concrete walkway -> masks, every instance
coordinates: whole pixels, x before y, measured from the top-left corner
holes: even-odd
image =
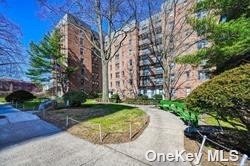
[[[135,165],[190,165],[186,162],[180,162],[176,163],[170,162],[164,162],[160,163],[156,162],[148,162],[145,158],[145,152],[149,150],[153,150],[156,152],[162,153],[175,152],[175,150],[184,150],[184,135],[183,137],[184,124],[175,116],[167,112],[165,112],[149,106],[139,106],[150,115],[150,121],[149,125],[145,130],[142,135],[133,142],[115,145],[95,145],[84,140],[80,139],[65,132],[61,132],[51,135],[37,138],[11,146],[0,151],[0,165],[10,166],[21,165],[30,165],[34,166],[39,165],[51,165],[55,166],[72,165],[96,165],[111,166],[122,165],[120,166]]]

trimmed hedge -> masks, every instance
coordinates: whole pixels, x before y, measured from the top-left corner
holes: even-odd
[[[121,100],[118,94],[113,94],[110,99],[111,102],[116,103],[120,103],[121,101]]]
[[[138,98],[133,99],[135,98],[128,98],[122,102],[130,104],[143,105],[159,105],[160,101],[160,100],[151,99],[147,99],[141,98],[138,97]]]
[[[250,129],[250,69],[250,64],[246,64],[223,73],[206,82],[194,90],[186,99],[187,106],[188,108],[200,113],[216,113],[217,116],[225,120],[232,118],[237,118]]]
[[[23,103],[23,102],[31,100],[36,98],[36,96],[35,96],[31,93],[27,91],[23,90],[20,90],[16,91],[12,93],[5,97],[5,100],[8,102],[12,102]]]
[[[191,111],[187,109],[185,104],[183,102],[175,101],[165,100],[161,100],[160,104],[160,108],[166,111],[172,112],[173,113],[180,117],[186,124],[190,123],[194,126],[198,126],[198,114]]]

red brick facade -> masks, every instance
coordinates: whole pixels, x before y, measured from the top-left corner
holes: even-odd
[[[147,19],[137,24],[130,25],[126,27],[132,30],[128,33],[119,50],[109,62],[108,67],[109,91],[110,95],[117,93],[123,98],[131,98],[135,97],[139,94],[143,94],[152,97],[156,94],[162,94],[163,90],[163,69],[156,55],[152,53],[152,48],[150,48],[150,28],[153,20],[156,33],[154,40],[157,40],[157,46],[163,50],[165,49],[164,41],[169,41],[166,31],[170,31],[172,26],[176,26],[173,33],[174,39],[173,43],[175,47],[172,52],[173,57],[180,56],[184,54],[192,53],[203,47],[207,44],[197,33],[192,30],[192,27],[185,22],[190,8],[195,1],[188,1],[184,0],[179,2],[174,11],[172,6],[169,6],[170,2],[162,6],[161,11],[153,16],[152,19]],[[101,60],[93,54],[93,48],[88,39],[93,38],[91,27],[80,20],[70,15],[66,15],[61,22],[59,27],[64,35],[62,43],[64,48],[63,52],[67,55],[68,59],[67,65],[77,68],[76,72],[70,76],[69,83],[70,90],[82,90],[88,93],[96,92],[101,90]],[[174,98],[184,98],[194,89],[208,79],[207,72],[203,70],[202,65],[195,66],[187,65],[171,64],[170,78],[173,83],[173,90],[172,94]],[[125,34],[120,34],[111,48],[111,56],[117,50],[117,46],[123,38]],[[173,20],[174,14],[170,14],[176,10],[175,24]],[[166,11],[167,11],[168,18],[166,20]]]
[[[40,89],[34,84],[30,82],[16,80],[10,79],[0,79],[0,93],[7,94],[13,92],[13,91],[22,90],[28,91],[34,93],[39,92],[42,90]]]
[[[121,98],[125,98],[127,97],[132,98],[138,95],[138,28],[134,25],[130,27],[130,30],[125,39],[122,43],[122,46],[114,57],[109,63],[108,69],[109,77],[109,87],[110,95],[115,93],[119,94]],[[118,37],[117,42],[113,44],[112,49],[112,51],[116,50],[115,46],[120,44],[118,43],[124,38],[123,34]]]
[[[58,27],[59,27],[61,32],[63,36],[62,41],[62,46],[63,50],[62,51],[67,57],[67,65],[75,70],[69,77],[69,90],[79,91],[83,91],[88,94],[95,93],[99,93],[101,90],[102,81],[101,70],[101,59],[94,53],[94,49],[89,40],[93,38],[92,35],[94,33],[89,26],[80,20],[70,14],[66,14],[60,22]]]

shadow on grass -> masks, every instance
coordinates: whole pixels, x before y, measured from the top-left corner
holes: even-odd
[[[84,104],[80,107],[68,108],[61,109],[53,111],[48,111],[45,120],[52,123],[61,128],[65,129],[65,121],[67,116],[74,119],[75,120],[82,122],[88,121],[95,118],[103,117],[125,110],[136,109],[136,107],[129,106],[117,104],[108,104],[98,103],[96,104]],[[70,123],[68,127],[71,127],[78,123]],[[43,118],[42,115],[38,115],[42,118]]]
[[[114,104],[106,103],[108,104],[100,103],[93,104],[84,104],[80,107],[71,108],[67,108],[53,111],[48,111],[45,120],[50,122],[63,129],[68,130],[72,134],[77,136],[88,140],[94,143],[115,143],[128,142],[132,140],[137,138],[147,126],[149,119],[144,112],[136,107],[119,104]],[[132,138],[130,138],[129,127],[130,123],[132,126]],[[100,141],[99,135],[100,130],[99,125],[101,125],[102,137],[102,141]],[[69,118],[68,122],[66,119],[67,115]],[[66,120],[68,125],[66,127]]]
[[[218,143],[228,148],[233,150],[237,150],[244,154],[250,155],[250,132],[245,130],[240,130],[232,128],[214,126],[210,125],[200,125],[197,129],[199,130],[202,135],[206,135],[207,137],[213,141]],[[202,139],[202,137],[195,131],[186,129],[184,134],[188,137],[201,143]],[[212,147],[216,149],[225,150],[219,146],[214,144],[209,141],[206,141],[206,145]]]
[[[82,119],[83,120],[89,120],[95,118],[102,117],[115,113],[125,110],[130,109],[136,109],[137,107],[123,105],[117,104],[105,104],[100,103],[96,104],[84,104],[79,108],[78,109],[90,108],[92,109],[87,111],[89,111],[89,117]]]

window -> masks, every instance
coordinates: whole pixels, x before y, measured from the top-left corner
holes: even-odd
[[[207,64],[207,60],[202,60],[200,64],[202,66],[208,65]]]
[[[191,88],[190,87],[186,87],[186,96],[188,96],[191,92]]]
[[[175,65],[175,63],[173,62],[170,63],[170,68],[172,69]]]
[[[163,71],[162,67],[158,67],[157,69],[156,67],[156,74],[162,74],[163,72]]]
[[[149,73],[149,69],[145,69],[144,71],[143,69],[143,76],[147,76]]]
[[[197,49],[201,49],[206,47],[207,43],[207,40],[203,39],[205,40],[200,40],[197,44]]]
[[[144,59],[143,61],[143,65],[145,65],[150,64],[150,63],[148,59]]]
[[[171,90],[171,95],[172,97],[176,97],[176,89],[172,87]]]
[[[175,74],[173,73],[171,74],[170,75],[170,80],[173,81],[175,80]]]
[[[124,70],[123,72],[122,70],[122,76],[126,75],[125,74]]]
[[[118,70],[119,70],[119,63],[115,64],[115,69]]]
[[[132,49],[129,49],[129,55],[133,54],[132,53]]]
[[[83,55],[83,48],[80,48],[80,55]]]
[[[84,79],[82,77],[81,82],[82,86],[84,83]]]
[[[133,44],[132,43],[132,39],[130,37],[129,41],[129,45]]]
[[[224,14],[222,17],[221,15],[220,22],[222,23],[226,22],[227,18]]]
[[[81,29],[80,31],[80,35],[83,35],[83,31]]]
[[[119,45],[115,45],[115,51],[119,49]]]
[[[155,33],[158,34],[160,34],[162,31],[162,27],[159,27],[155,29]]]
[[[198,72],[198,79],[201,80],[205,80],[209,79],[208,74],[208,72],[203,70],[199,71]]]
[[[155,84],[158,85],[162,85],[163,83],[163,78],[156,78],[155,80]]]
[[[110,78],[112,79],[112,74],[110,74]]]
[[[131,58],[129,61],[129,65],[132,65],[133,62]]]
[[[84,59],[82,58],[80,58],[80,63],[82,64]]]
[[[186,29],[185,32],[185,36],[189,36],[191,33],[192,32],[188,29]]]
[[[129,79],[129,84],[132,85],[133,85],[133,80],[131,79]]]
[[[170,21],[169,24],[169,29],[171,30],[172,29],[174,25],[174,21]]]
[[[116,78],[120,78],[120,72],[116,72],[116,74],[115,72]]]
[[[147,26],[143,26],[142,29],[142,31],[147,29],[148,27]]]
[[[190,71],[187,71],[185,72],[186,78],[188,81],[190,77]]]
[[[82,47],[83,43],[83,38],[80,38],[80,44]]]
[[[116,54],[115,56],[115,60],[118,61],[119,59],[119,54]]]
[[[116,81],[116,87],[120,87],[120,81]]]
[[[110,82],[110,86],[112,89],[112,82]]]
[[[203,18],[208,14],[204,11],[200,11],[196,13],[197,18],[201,19],[202,18]]]
[[[110,70],[112,70],[112,65],[110,65]]]

